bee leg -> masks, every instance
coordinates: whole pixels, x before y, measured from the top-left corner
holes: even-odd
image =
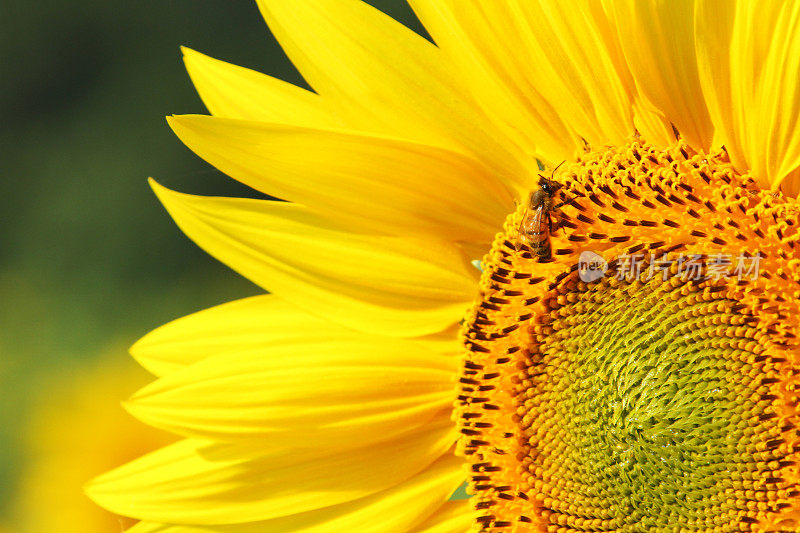
[[[571,202],[577,198],[582,197],[579,195],[577,195],[565,200],[558,204],[553,207],[553,209],[557,209],[571,203]]]
[[[551,224],[550,229],[551,235],[552,233],[552,218],[557,217],[564,217],[565,215],[559,211],[554,209],[552,212],[553,217],[551,217],[551,221],[550,222]],[[557,224],[557,229],[561,229],[563,237],[566,238],[566,234],[564,230],[564,225],[560,223]]]

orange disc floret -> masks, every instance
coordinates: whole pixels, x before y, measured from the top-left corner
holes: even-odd
[[[663,152],[634,141],[625,147],[587,154],[556,177],[563,186],[551,213],[550,255],[537,254],[518,234],[525,206],[510,216],[484,263],[481,292],[461,331],[466,348],[457,407],[461,437],[458,450],[471,464],[470,486],[479,531],[800,531],[800,471],[798,307],[800,300],[799,202],[757,188],[752,179],[733,170],[724,151],[711,154],[696,153],[682,143]]]

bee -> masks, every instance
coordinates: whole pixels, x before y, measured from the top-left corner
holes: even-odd
[[[540,259],[550,259],[552,253],[550,238],[553,228],[551,213],[558,206],[554,206],[554,197],[561,188],[562,184],[540,175],[539,188],[529,195],[527,207],[519,226],[518,233],[518,242],[517,249],[519,250],[522,244],[526,244]]]

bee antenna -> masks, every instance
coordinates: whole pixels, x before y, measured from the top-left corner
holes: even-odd
[[[562,162],[560,163],[552,170],[551,175],[551,179],[553,178],[555,173],[566,161],[567,160],[562,160]]]

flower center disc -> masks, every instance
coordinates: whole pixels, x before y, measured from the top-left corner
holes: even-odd
[[[511,216],[484,262],[481,295],[462,328],[467,349],[457,405],[461,435],[459,451],[471,464],[470,490],[480,531],[800,531],[800,437],[798,411],[798,302],[800,298],[798,202],[758,190],[749,177],[737,174],[723,153],[697,155],[681,144],[663,152],[634,142],[629,146],[588,154],[558,177],[564,188],[532,233],[528,222],[531,206],[523,205]]]

